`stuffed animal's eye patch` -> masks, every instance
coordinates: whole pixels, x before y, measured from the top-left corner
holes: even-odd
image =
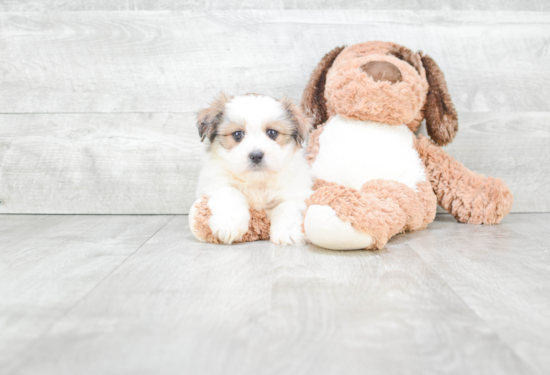
[[[274,140],[276,139],[279,133],[279,132],[273,129],[268,129],[266,132],[266,133],[268,136],[270,138]]]
[[[232,133],[232,136],[235,141],[239,142],[243,139],[245,134],[244,133],[243,131],[236,131]]]

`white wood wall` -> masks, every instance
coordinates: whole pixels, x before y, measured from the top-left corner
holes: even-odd
[[[322,56],[336,46],[374,40],[393,41],[430,54],[444,71],[459,117],[460,128],[457,138],[446,150],[474,171],[503,178],[515,194],[514,212],[550,212],[550,1],[417,1],[321,1],[305,0],[254,1],[98,0],[89,1],[33,0],[0,0],[0,189],[0,213],[91,213],[120,214],[187,213],[193,201],[202,148],[194,124],[195,113],[221,89],[231,94],[257,92],[279,97],[286,94],[298,101],[310,73]]]

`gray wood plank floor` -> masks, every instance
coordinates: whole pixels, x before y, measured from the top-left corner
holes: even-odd
[[[332,252],[312,246],[286,247],[263,242],[225,246],[196,243],[188,229],[186,216],[84,216],[0,215],[0,374],[368,374],[542,374],[550,372],[550,214],[511,214],[499,226],[473,226],[458,224],[449,215],[439,215],[427,230],[395,237],[383,251]]]

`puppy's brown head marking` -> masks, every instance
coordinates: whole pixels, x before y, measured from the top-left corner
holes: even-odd
[[[234,133],[240,131],[244,133],[244,137],[246,137],[246,124],[243,122],[228,122],[226,121],[218,125],[217,130],[218,139],[217,140],[221,146],[228,150],[232,149],[238,145],[240,141],[237,141],[233,136]]]
[[[200,110],[197,117],[197,126],[201,142],[207,137],[212,142],[218,133],[218,126],[222,123],[224,116],[225,104],[229,102],[232,98],[232,97],[226,95],[222,92],[216,98],[212,104],[207,108]]]

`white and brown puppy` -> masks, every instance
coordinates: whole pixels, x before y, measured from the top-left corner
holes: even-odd
[[[311,127],[310,121],[292,101],[285,98],[277,100],[267,96],[252,94],[230,97],[221,93],[209,108],[201,110],[198,115],[197,125],[201,139],[207,141],[206,161],[199,177],[197,197],[207,196],[211,216],[208,223],[214,236],[224,243],[240,241],[249,228],[250,215],[249,208],[265,211],[271,222],[269,239],[275,244],[306,244],[306,239],[301,229],[306,200],[312,193],[312,180],[302,147]],[[190,212],[190,225],[193,230],[193,213]]]

